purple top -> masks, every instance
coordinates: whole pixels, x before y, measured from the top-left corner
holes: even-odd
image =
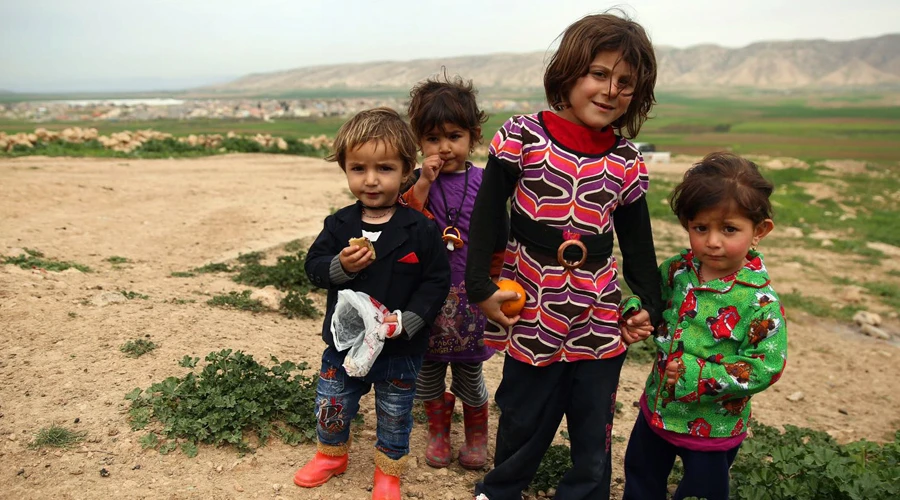
[[[449,294],[435,321],[430,334],[429,348],[424,359],[431,361],[448,362],[479,362],[489,359],[495,351],[484,345],[483,334],[486,318],[477,305],[469,303],[465,285],[465,272],[469,238],[469,226],[475,198],[482,181],[483,170],[467,161],[468,177],[468,186],[466,186],[466,172],[441,173],[431,187],[428,195],[427,208],[433,215],[441,232],[450,225],[448,214],[459,211],[458,220],[455,225],[464,243],[462,247],[448,252],[451,271],[451,285]]]

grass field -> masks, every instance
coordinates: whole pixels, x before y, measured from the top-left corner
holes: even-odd
[[[804,160],[853,159],[883,163],[900,162],[900,106],[896,105],[895,94],[791,95],[741,93],[708,96],[660,92],[657,97],[659,102],[637,140],[654,143],[658,149],[680,154],[701,155],[714,150],[730,150],[737,153],[796,157]],[[301,138],[322,134],[333,136],[345,118],[339,117],[301,119],[282,119],[270,122],[254,120],[220,120],[208,119],[143,121],[57,122],[40,124],[0,119],[0,131],[11,133],[33,131],[38,125],[53,130],[70,126],[95,127],[103,134],[125,130],[152,129],[179,135],[235,132],[244,134],[267,133],[279,136]],[[484,128],[485,141],[489,140],[500,125],[509,117],[509,113],[491,115]]]

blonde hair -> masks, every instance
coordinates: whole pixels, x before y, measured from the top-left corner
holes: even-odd
[[[403,162],[403,175],[407,177],[411,173],[416,163],[417,147],[415,139],[410,128],[396,111],[387,107],[381,107],[361,111],[343,124],[338,131],[333,144],[332,153],[326,157],[326,161],[335,161],[345,171],[347,151],[352,151],[371,141],[376,141],[394,148]]]

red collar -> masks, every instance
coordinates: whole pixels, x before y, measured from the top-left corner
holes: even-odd
[[[606,152],[616,144],[617,140],[612,128],[608,126],[599,131],[580,125],[571,122],[550,111],[542,111],[541,116],[549,132],[562,146],[575,151],[592,155],[600,154]]]

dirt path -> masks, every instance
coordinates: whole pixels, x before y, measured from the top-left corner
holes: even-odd
[[[8,255],[24,248],[37,249],[52,257],[91,266],[93,273],[22,270],[9,264],[0,268],[0,498],[102,498],[368,498],[373,468],[374,415],[370,396],[364,401],[365,423],[353,447],[348,474],[316,490],[301,490],[291,483],[292,472],[314,453],[314,445],[288,446],[274,441],[254,454],[241,457],[233,450],[202,447],[197,458],[142,450],[127,421],[125,393],[186,371],[176,364],[184,355],[201,356],[225,348],[242,350],[265,362],[272,355],[317,366],[322,347],[318,320],[289,320],[277,314],[255,314],[217,309],[205,305],[206,295],[243,289],[223,276],[171,277],[170,273],[235,258],[240,253],[278,249],[287,242],[316,235],[327,212],[351,201],[338,168],[321,160],[280,156],[238,155],[190,160],[124,160],[29,158],[0,161],[0,254]],[[900,425],[900,386],[894,373],[900,352],[894,345],[858,335],[849,327],[790,311],[790,360],[783,380],[755,399],[755,416],[765,423],[808,426],[828,431],[841,440],[886,440]],[[403,479],[406,497],[428,499],[467,499],[478,474],[457,467],[437,471],[424,465],[425,427],[420,425],[413,430],[412,467]],[[625,405],[615,427],[616,489],[620,486],[622,456],[647,367],[625,364],[619,400]],[[779,290],[793,288],[831,293],[815,276],[792,264],[790,241],[774,238],[767,256]],[[87,432],[87,442],[68,451],[31,450],[28,445],[37,430],[54,423]],[[160,347],[139,359],[126,358],[118,349],[124,342],[147,335]],[[92,301],[109,291],[133,291],[150,297],[102,307]],[[660,258],[674,250],[680,228],[660,224],[657,230],[674,242],[660,245]],[[502,356],[486,363],[488,386],[493,393],[499,382]],[[104,259],[115,255],[131,261],[115,267]],[[453,430],[454,449],[463,441],[459,424]],[[804,398],[792,403],[786,396],[802,391]],[[896,270],[895,262],[882,264]]]

